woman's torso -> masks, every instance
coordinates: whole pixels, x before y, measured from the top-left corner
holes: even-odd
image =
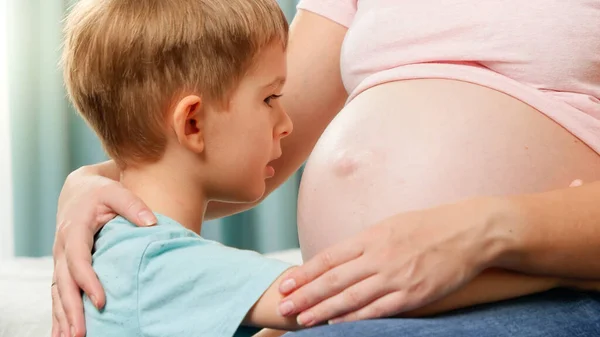
[[[587,181],[600,180],[600,156],[579,139],[594,140],[600,117],[600,0],[550,1],[433,1],[409,2],[386,0],[358,0],[355,14],[342,50],[342,74],[347,91],[356,95],[329,126],[317,144],[304,171],[299,198],[298,221],[300,240],[304,257],[308,258],[320,250],[398,212],[428,207],[480,195],[501,195],[537,192],[566,187],[576,178]],[[382,80],[375,79],[380,73],[420,62],[458,63],[502,75],[507,80],[525,86],[540,98],[543,113],[511,96],[502,93],[502,83],[496,88],[447,79],[412,79],[408,76]],[[570,128],[588,132],[578,138],[564,128]],[[563,128],[545,115],[563,118]]]
[[[341,67],[344,84],[349,94],[359,89],[362,82],[382,71],[406,65],[433,62],[464,63],[481,66],[524,84],[549,94],[560,92],[560,97],[600,119],[600,0],[528,0],[490,0],[484,1],[462,0],[432,0],[412,1],[390,0],[338,0],[342,2],[354,2],[357,6],[342,48]]]
[[[518,100],[493,90],[472,84],[446,80],[413,80],[388,83],[368,90],[357,97],[334,119],[317,144],[307,164],[303,175],[299,199],[298,222],[301,247],[306,259],[320,250],[398,212],[428,207],[480,195],[502,195],[535,192],[567,187],[571,181],[578,178],[588,182],[600,179],[600,156],[564,129],[542,114]]]

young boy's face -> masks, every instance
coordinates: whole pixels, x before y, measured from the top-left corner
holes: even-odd
[[[262,51],[257,57],[254,65],[248,73],[241,81],[232,96],[226,111],[218,111],[206,115],[208,128],[206,154],[212,163],[211,170],[218,181],[214,182],[219,195],[214,198],[232,202],[250,202],[258,199],[265,193],[265,180],[273,176],[274,171],[269,163],[282,155],[280,141],[292,131],[292,123],[282,107],[278,99],[281,94],[286,75],[286,54],[280,43],[273,43]]]

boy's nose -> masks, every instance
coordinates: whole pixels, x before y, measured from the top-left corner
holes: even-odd
[[[286,112],[282,110],[280,122],[277,127],[276,130],[276,135],[277,135],[281,138],[283,138],[289,135],[293,130],[293,124],[290,118]]]

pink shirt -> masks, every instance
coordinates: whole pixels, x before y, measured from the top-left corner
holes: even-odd
[[[342,80],[351,100],[362,91],[381,83],[405,79],[426,78],[447,78],[478,84],[506,93],[532,106],[557,122],[600,154],[600,0],[594,0],[426,0],[412,1],[390,0],[301,0],[297,8],[316,13],[349,28],[342,47],[341,60]]]

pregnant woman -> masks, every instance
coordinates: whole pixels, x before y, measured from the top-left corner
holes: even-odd
[[[297,319],[304,325],[398,315],[453,296],[467,296],[472,305],[512,298],[570,284],[569,279],[600,280],[600,235],[600,183],[600,168],[600,2],[587,0],[475,1],[303,0],[292,25],[288,53],[288,78],[282,103],[295,124],[294,133],[283,141],[283,156],[275,164],[276,176],[267,182],[269,192],[285,181],[309,157],[300,189],[298,223],[301,247],[306,264],[280,286],[285,296],[279,311],[284,315],[300,314]],[[119,172],[112,162],[81,168],[69,176],[60,198],[55,248],[54,325],[73,326],[78,336],[84,332],[79,286],[103,302],[102,290],[89,264],[93,234],[117,212],[141,225],[155,221],[142,203],[117,183]],[[427,320],[389,319],[334,325],[296,333],[309,336],[433,336],[555,336],[572,335],[573,323],[583,337],[599,333],[600,298],[590,292],[563,290],[542,293]],[[254,206],[214,204],[206,211],[209,218],[221,217]],[[583,187],[566,188],[576,177],[587,183]],[[550,322],[543,318],[567,317]]]

